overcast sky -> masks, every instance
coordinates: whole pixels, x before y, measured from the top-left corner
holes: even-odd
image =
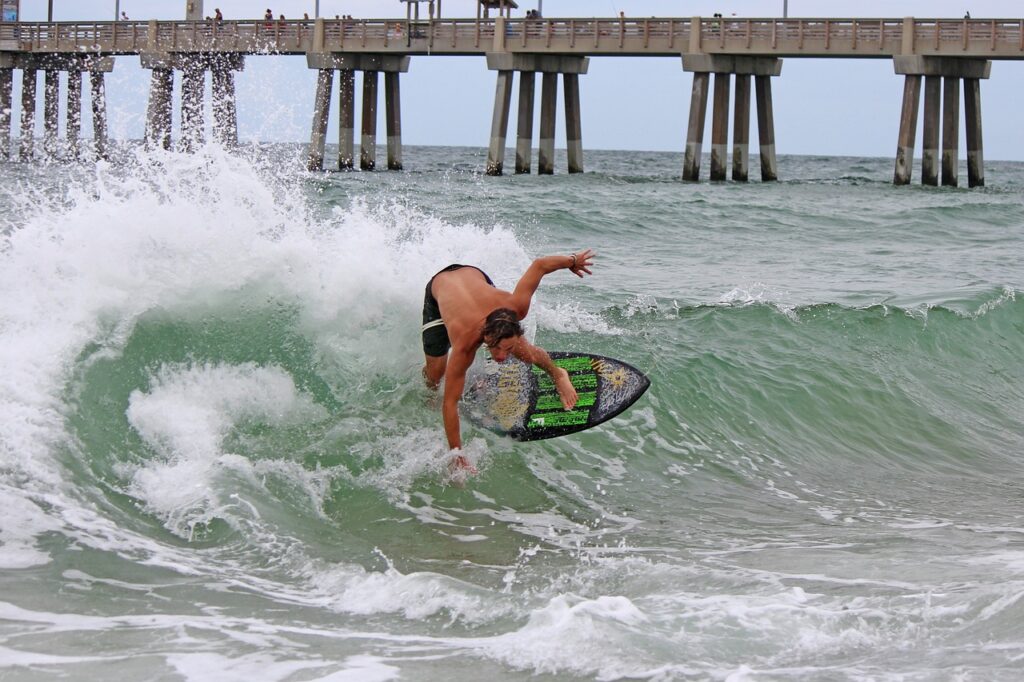
[[[787,58],[773,88],[778,153],[893,157],[895,153],[903,84],[889,60],[832,60]],[[678,58],[640,58],[592,57],[588,74],[581,78],[583,148],[680,151],[684,148],[691,81]],[[403,141],[407,144],[488,146],[495,79],[480,57],[413,57],[409,73],[402,80]],[[240,136],[243,140],[308,141],[316,77],[301,57],[250,56],[237,80]],[[541,3],[545,17],[639,16],[682,17],[720,13],[742,17],[782,17],[784,0],[521,0],[517,17]],[[1024,4],[1019,0],[788,0],[789,17],[961,17],[969,10],[973,18],[1024,18]],[[985,158],[1024,160],[1024,145],[1017,99],[1024,90],[1024,62],[994,62],[991,79],[982,84]],[[119,57],[107,85],[112,137],[141,138],[150,73],[140,68],[137,57]],[[219,6],[226,19],[261,17],[265,8],[292,18],[315,14],[316,0],[203,0],[206,15]],[[357,18],[405,17],[405,4],[399,0],[319,0],[320,15],[350,14]],[[53,0],[55,21],[113,19],[115,0]],[[120,8],[134,20],[184,18],[186,0],[120,0]],[[444,17],[475,17],[475,0],[442,0]],[[47,0],[21,0],[21,16],[24,21],[46,20]],[[335,98],[328,140],[337,141]],[[564,146],[564,129],[560,105],[558,144]],[[510,119],[509,140],[514,143],[514,114]],[[383,120],[379,124],[379,145],[384,143]],[[920,132],[915,153],[920,156]]]

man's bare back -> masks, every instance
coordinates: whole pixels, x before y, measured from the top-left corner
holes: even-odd
[[[433,280],[432,291],[437,302],[453,349],[462,350],[471,347],[475,350],[482,342],[482,329],[486,316],[498,308],[509,308],[514,310],[512,293],[498,289],[487,282],[482,272],[474,267],[464,267],[459,269],[440,273]],[[522,311],[516,310],[521,319],[524,315]]]

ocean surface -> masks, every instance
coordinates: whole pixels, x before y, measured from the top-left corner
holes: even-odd
[[[1024,664],[1024,164],[987,162],[985,189],[893,187],[891,159],[781,157],[779,183],[681,183],[682,154],[587,151],[583,175],[527,176],[484,177],[482,149],[410,147],[404,172],[306,173],[300,144],[178,155],[123,149],[111,165],[0,165],[0,678],[7,680],[365,681],[648,680],[1020,680]],[[461,488],[450,479],[437,397],[422,386],[419,329],[424,284],[452,261],[476,264],[509,289],[534,257],[585,248],[598,252],[593,276],[580,280],[563,271],[544,278],[528,321],[536,342],[549,350],[580,350],[621,358],[649,374],[653,387],[631,410],[599,428],[550,441],[515,443],[463,422],[466,451],[480,471]]]

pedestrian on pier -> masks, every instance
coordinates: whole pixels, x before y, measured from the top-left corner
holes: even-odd
[[[121,11],[120,20],[123,21],[129,21],[129,17],[127,15],[125,11]]]
[[[219,8],[215,8],[215,10],[214,19],[219,23],[223,21],[223,15],[220,9]]]
[[[264,17],[265,21],[273,21],[273,14],[270,8],[266,9]]]

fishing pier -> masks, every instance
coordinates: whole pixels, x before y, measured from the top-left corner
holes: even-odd
[[[204,101],[206,73],[211,73],[212,137],[229,146],[237,143],[237,114],[234,78],[249,58],[300,54],[317,73],[307,165],[312,170],[322,169],[336,73],[338,82],[339,155],[330,164],[342,170],[355,167],[355,72],[362,72],[359,166],[367,171],[376,168],[378,81],[383,72],[388,169],[402,169],[400,81],[414,57],[479,56],[497,76],[486,173],[503,174],[513,86],[519,82],[514,172],[530,173],[537,74],[541,76],[538,174],[553,174],[556,104],[561,80],[569,173],[584,171],[580,85],[591,57],[674,57],[693,76],[681,178],[691,181],[700,179],[707,109],[711,99],[710,180],[725,180],[729,174],[729,131],[732,122],[731,178],[745,182],[749,177],[751,104],[755,103],[761,180],[777,179],[771,79],[781,77],[784,58],[891,59],[895,74],[905,79],[895,158],[894,183],[909,184],[923,89],[922,184],[957,185],[961,95],[964,101],[968,186],[984,185],[980,81],[989,78],[992,60],[1024,60],[1024,19],[653,18],[513,18],[511,0],[480,0],[476,18],[441,18],[431,1],[429,17],[420,20],[418,0],[407,0],[407,16],[399,19],[209,20],[202,15],[202,0],[190,0],[185,21],[49,22],[0,22],[0,159],[11,155],[13,70],[22,70],[19,159],[33,159],[38,72],[43,71],[43,154],[52,158],[58,149],[60,78],[65,73],[66,148],[79,154],[83,74],[89,74],[95,152],[103,156],[107,147],[104,75],[112,70],[117,57],[136,56],[151,73],[145,139],[149,145],[171,149],[174,79],[181,74],[180,140],[174,148],[188,151],[205,140]]]

